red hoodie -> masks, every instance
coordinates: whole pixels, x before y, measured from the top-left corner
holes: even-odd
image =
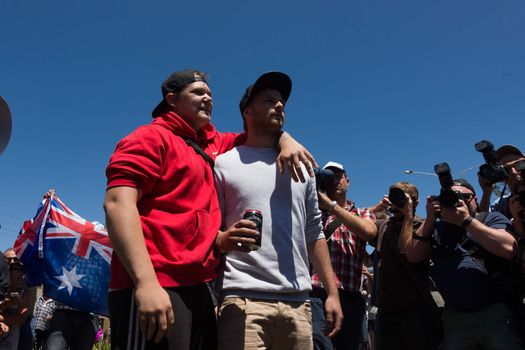
[[[212,124],[208,124],[196,133],[185,121],[173,112],[169,112],[154,119],[151,124],[140,127],[120,141],[111,157],[106,173],[108,180],[107,188],[118,186],[128,186],[142,190],[142,196],[137,205],[141,220],[145,242],[158,279],[162,286],[167,287],[192,285],[208,281],[216,277],[216,268],[221,258],[214,253],[214,242],[221,223],[221,216],[214,185],[213,172],[202,156],[198,154],[182,138],[191,138],[213,158],[244,142],[244,134],[218,133]],[[112,256],[110,289],[133,288],[133,283],[116,254]]]

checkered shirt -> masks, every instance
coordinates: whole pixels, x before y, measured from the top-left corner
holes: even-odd
[[[35,305],[34,314],[35,325],[35,329],[44,330],[48,329],[50,319],[53,314],[55,308],[55,304],[54,300],[50,299],[46,301],[43,297],[39,297]]]
[[[335,274],[337,287],[348,292],[359,292],[361,281],[362,266],[365,254],[366,241],[359,238],[356,233],[351,232],[342,222],[327,241],[333,270]],[[376,219],[373,214],[368,208],[362,209],[355,207],[354,203],[347,201],[344,206],[344,209],[362,218]],[[323,212],[323,226],[324,230],[336,219],[335,215],[327,215]],[[318,276],[315,272],[312,277],[312,285],[322,287]]]

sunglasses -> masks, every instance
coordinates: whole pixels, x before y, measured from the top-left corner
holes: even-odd
[[[464,193],[457,191],[456,192],[457,196],[458,194],[459,199],[463,200],[464,202],[468,202],[472,200],[474,198],[474,194],[472,193]]]

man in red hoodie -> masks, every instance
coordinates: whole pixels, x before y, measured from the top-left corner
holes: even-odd
[[[162,84],[163,99],[152,113],[153,123],[138,128],[119,142],[106,171],[108,182],[104,205],[108,230],[115,252],[112,260],[109,298],[113,348],[182,349],[215,349],[216,329],[212,303],[206,283],[215,277],[220,255],[214,248],[214,242],[221,223],[221,216],[214,187],[213,158],[245,142],[245,134],[218,133],[211,123],[212,95],[204,73],[188,69],[170,75]],[[310,163],[315,165],[314,158],[299,144],[284,132],[279,141],[281,152],[278,159],[281,171],[286,165],[296,181],[305,177],[299,170],[301,161],[304,165],[313,176]],[[229,231],[241,231],[248,235],[256,235],[258,231],[243,227]],[[238,235],[232,233],[233,244]]]

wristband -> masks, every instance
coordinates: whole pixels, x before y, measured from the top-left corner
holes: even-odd
[[[328,214],[332,214],[333,210],[338,203],[336,201],[332,201],[332,202],[329,208],[328,213]]]
[[[471,224],[474,218],[470,216],[469,216],[462,222],[461,227],[464,228],[465,228]]]

